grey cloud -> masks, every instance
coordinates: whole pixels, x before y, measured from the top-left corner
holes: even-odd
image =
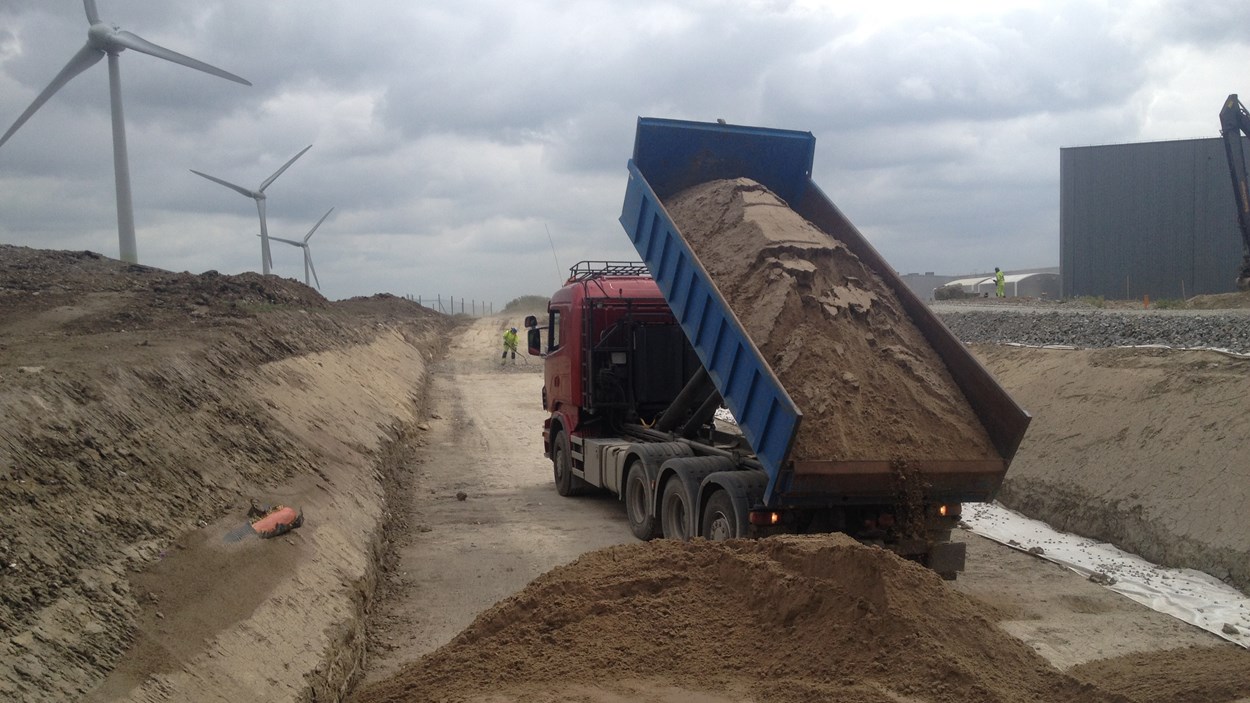
[[[617,222],[637,115],[648,115],[811,130],[817,137],[816,180],[898,269],[959,271],[970,266],[1056,263],[1058,147],[1140,139],[1150,125],[1152,96],[1174,79],[1159,65],[1160,47],[1179,46],[1206,58],[1209,44],[1236,42],[1247,10],[1234,6],[1190,8],[1173,1],[1158,5],[1105,6],[1071,3],[977,18],[947,17],[894,21],[873,31],[850,16],[798,12],[791,4],[695,0],[678,5],[660,2],[388,3],[207,1],[192,3],[98,0],[105,18],[160,44],[238,73],[257,84],[249,89],[130,52],[121,57],[142,258],[155,266],[233,272],[258,268],[253,203],[187,172],[190,167],[252,186],[309,142],[316,146],[269,189],[273,231],[301,235],[332,204],[337,211],[316,235],[315,255],[327,295],[431,291],[497,299],[550,291],[557,281],[545,227],[549,227],[562,267],[582,258],[633,258]],[[92,248],[116,256],[106,72],[101,64],[76,79],[0,150],[0,241],[33,246]],[[87,31],[80,3],[8,0],[0,10],[0,129],[5,128],[81,44]],[[1206,104],[1170,111],[1169,122],[1203,134],[1214,118]],[[274,251],[279,274],[302,277],[296,253]]]
[[[953,119],[980,121],[1007,119],[1034,113],[1079,110],[1124,99],[1140,86],[1146,75],[1143,63],[1146,48],[1117,37],[1112,30],[1116,16],[1095,7],[1066,7],[1060,10],[1020,11],[993,20],[959,21],[914,20],[898,23],[864,41],[847,42],[826,47],[815,56],[792,57],[790,67],[773,75],[766,102],[781,112],[805,116],[835,130],[865,124],[926,124]]]

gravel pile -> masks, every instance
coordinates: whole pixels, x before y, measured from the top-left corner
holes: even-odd
[[[1165,345],[1175,347],[1210,347],[1250,354],[1250,315],[1235,312],[1221,313],[1170,311],[1046,310],[1042,309],[976,310],[961,311],[942,306],[934,309],[955,335],[966,343],[1018,343],[1032,345],[1068,345],[1085,348],[1098,348],[1141,345]]]

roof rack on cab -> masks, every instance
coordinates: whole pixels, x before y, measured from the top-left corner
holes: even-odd
[[[645,264],[641,262],[609,261],[581,261],[570,267],[569,283],[577,281],[584,281],[607,276],[650,276],[649,270]]]

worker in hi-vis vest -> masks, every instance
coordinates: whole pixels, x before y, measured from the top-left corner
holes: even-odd
[[[501,364],[506,361],[510,351],[512,362],[515,363],[518,340],[517,328],[513,327],[504,333],[503,338],[504,349],[501,358]]]
[[[996,297],[999,298],[1005,298],[1005,274],[996,266],[995,271]]]

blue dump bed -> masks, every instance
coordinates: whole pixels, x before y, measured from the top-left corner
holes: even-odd
[[[755,180],[785,200],[794,211],[845,245],[894,291],[907,314],[941,358],[985,428],[1000,458],[995,460],[912,462],[925,476],[930,498],[947,501],[984,501],[994,496],[1031,419],[922,302],[917,298],[861,234],[811,180],[816,139],[806,132],[640,117],[624,204],[620,220],[767,474],[766,504],[827,500],[831,492],[850,500],[889,495],[895,490],[896,470],[884,456],[881,460],[790,462],[790,454],[803,416],[665,210],[662,201],[690,187],[708,181],[743,177]]]

